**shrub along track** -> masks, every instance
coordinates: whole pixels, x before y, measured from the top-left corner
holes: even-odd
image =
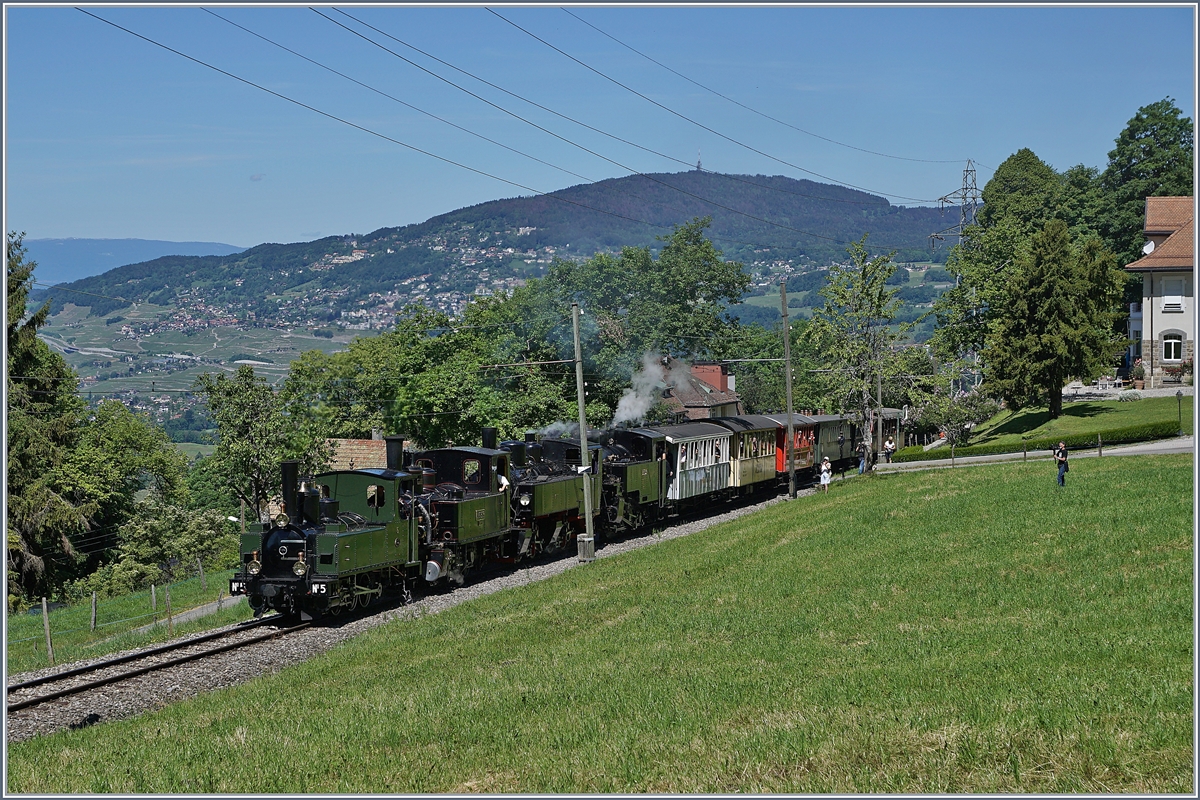
[[[498,591],[543,580],[580,564],[572,551],[556,559],[479,575],[463,587],[427,590],[418,600],[399,607],[386,607],[349,619],[331,620],[284,636],[260,641],[140,674],[130,678],[7,713],[7,740],[11,743],[66,729],[76,729],[103,722],[129,718],[208,691],[234,686],[321,654],[371,628],[391,621],[419,618]],[[612,540],[596,552],[597,558],[607,558],[659,542],[684,536],[751,513],[786,499],[782,495],[763,500],[732,505],[729,511],[701,519],[681,518],[671,525],[654,532]],[[64,673],[80,665],[65,665],[11,677],[9,687]],[[131,651],[117,656],[147,656],[146,651]],[[239,630],[235,635],[249,637],[253,635]],[[229,633],[240,626],[232,626],[220,632]],[[797,493],[801,496],[814,493],[809,489]]]

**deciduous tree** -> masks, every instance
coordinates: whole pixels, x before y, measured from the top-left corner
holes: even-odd
[[[867,249],[866,236],[848,248],[852,263],[830,267],[828,283],[819,291],[826,302],[814,314],[810,328],[815,342],[819,343],[830,367],[830,392],[843,409],[854,409],[861,421],[861,441],[867,452],[871,451],[875,417],[878,412],[877,385],[891,369],[894,361],[893,345],[899,340],[900,332],[892,327],[900,302],[886,282],[896,268],[891,254],[871,258]]]

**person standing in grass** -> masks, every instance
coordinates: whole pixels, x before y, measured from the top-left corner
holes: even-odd
[[[1068,460],[1068,452],[1064,441],[1060,441],[1054,451],[1054,455],[1058,468],[1057,482],[1060,487],[1065,487],[1065,474],[1069,471]]]
[[[820,468],[820,481],[823,491],[827,493],[832,476],[832,466],[828,457],[825,457],[822,462]]]

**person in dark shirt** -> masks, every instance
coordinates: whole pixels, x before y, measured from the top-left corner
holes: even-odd
[[[1057,482],[1059,487],[1065,487],[1065,474],[1069,471],[1068,460],[1068,452],[1064,441],[1060,441],[1057,447],[1054,451],[1054,456],[1058,467]]]

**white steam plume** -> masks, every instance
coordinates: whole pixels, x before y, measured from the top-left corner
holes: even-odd
[[[613,420],[614,426],[643,420],[657,398],[659,389],[665,382],[666,376],[661,363],[661,356],[654,353],[645,353],[642,358],[640,370],[632,376],[631,387],[626,389],[619,401]]]

